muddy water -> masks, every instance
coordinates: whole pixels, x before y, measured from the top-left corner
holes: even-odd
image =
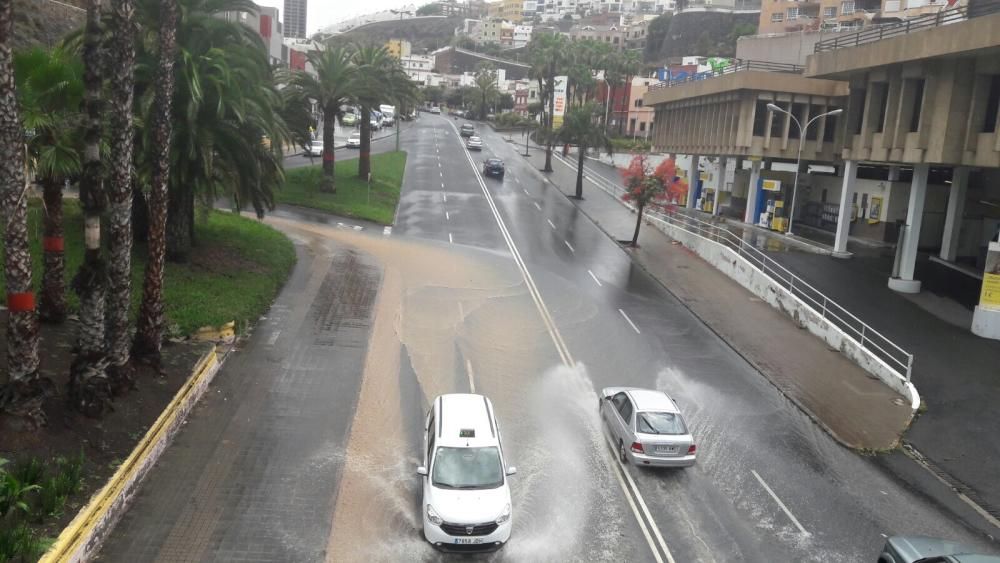
[[[584,368],[563,367],[520,276],[507,255],[361,234],[331,227],[298,224],[270,218],[277,227],[312,238],[318,235],[374,256],[384,268],[363,380],[347,450],[328,453],[334,463],[343,463],[344,472],[333,507],[333,518],[326,552],[328,561],[398,561],[435,560],[442,557],[423,540],[420,508],[422,482],[413,469],[422,462],[424,416],[431,400],[440,393],[477,391],[491,397],[496,407],[509,463],[520,469],[511,481],[515,524],[510,545],[485,560],[553,561],[638,560],[647,556],[636,552],[627,530],[628,514],[609,466],[596,409],[596,395]]]

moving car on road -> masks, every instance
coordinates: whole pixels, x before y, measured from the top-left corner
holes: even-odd
[[[975,553],[974,550],[952,541],[920,536],[895,536],[888,538],[878,559],[878,563],[915,563],[922,562],[947,563],[1000,563],[1000,557]]]
[[[323,154],[324,145],[322,140],[313,140],[306,149],[305,156],[322,156]]]
[[[610,387],[602,390],[599,407],[602,418],[608,426],[620,459],[624,463],[633,463],[637,465],[661,467],[688,467],[694,465],[696,460],[696,446],[677,405],[669,396],[660,391],[626,387]]]
[[[438,549],[463,552],[492,551],[500,548],[510,537],[512,525],[511,501],[508,477],[516,473],[516,468],[506,466],[501,441],[500,429],[490,399],[478,394],[445,394],[435,399],[425,421],[424,438],[424,464],[416,469],[423,478],[423,499],[421,505],[425,538]]]
[[[491,158],[484,161],[484,167],[483,172],[484,176],[495,176],[503,180],[505,170],[503,161],[497,158]]]
[[[477,136],[470,136],[466,144],[467,148],[470,150],[482,151],[483,143],[481,138]]]
[[[352,132],[347,140],[346,146],[349,148],[360,148],[361,144],[361,137],[360,132]]]
[[[473,125],[467,123],[462,125],[461,124],[460,132],[461,137],[470,137],[475,135],[475,129]]]
[[[436,106],[432,106],[429,111],[432,114],[441,114],[441,108]]]
[[[345,126],[353,126],[357,124],[358,118],[356,114],[352,113],[345,113],[342,119],[342,124]]]

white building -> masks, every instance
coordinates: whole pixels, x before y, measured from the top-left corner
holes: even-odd
[[[434,57],[426,55],[417,55],[411,54],[401,58],[401,63],[404,70],[411,79],[421,85],[430,85],[432,79],[429,75],[434,74]]]
[[[523,47],[530,42],[532,35],[532,26],[528,25],[518,25],[514,26],[513,35],[513,47],[518,48]]]

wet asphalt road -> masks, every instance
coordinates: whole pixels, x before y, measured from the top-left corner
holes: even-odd
[[[420,531],[420,482],[414,471],[422,444],[420,427],[429,401],[439,393],[476,391],[492,396],[503,431],[508,458],[520,471],[512,480],[515,531],[508,546],[486,559],[520,561],[874,561],[886,534],[924,534],[984,543],[944,511],[896,482],[870,461],[840,447],[690,313],[516,153],[524,150],[491,131],[480,131],[487,148],[469,159],[452,119],[425,115],[402,135],[409,156],[398,217],[392,231],[284,212],[268,220],[296,240],[301,260],[273,310],[219,374],[211,392],[154,471],[102,555],[103,560],[411,561],[444,559],[424,542]],[[620,468],[609,450],[598,418],[595,390],[612,385],[631,385],[665,389],[679,401],[699,444],[699,465],[679,472]],[[481,159],[495,155],[507,161],[506,178],[478,180]],[[552,318],[552,326],[543,321],[541,306]]]

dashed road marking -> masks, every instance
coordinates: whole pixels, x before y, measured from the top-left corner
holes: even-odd
[[[619,310],[620,313],[632,328],[637,334],[641,334],[640,330],[624,311],[620,307]]]
[[[530,196],[530,195],[527,189],[523,188],[522,189],[525,194],[526,195]]]
[[[270,346],[275,344],[279,337],[281,332],[281,330],[277,330],[271,336],[268,340],[267,344]]]
[[[541,207],[537,202],[533,202],[537,210],[541,211]]]
[[[473,371],[471,362],[468,358],[466,361],[467,374],[470,387],[470,392],[474,394],[476,393]]]
[[[385,226],[383,230],[383,236],[389,236],[391,235],[392,227],[390,226]]]
[[[556,227],[554,223],[549,219],[546,219],[546,220],[552,229],[556,229]]]
[[[514,181],[520,184],[520,182],[519,178],[515,177],[514,176]]]
[[[751,472],[766,491],[778,505],[801,533],[807,536],[812,535],[807,531],[805,530],[798,520],[790,511],[787,507],[774,492],[771,488],[754,469]]]
[[[447,210],[445,213],[446,215],[446,220],[449,220],[450,222],[450,214]]]
[[[443,193],[442,194],[442,198],[444,202],[447,202],[447,194]]]
[[[575,254],[575,250],[573,246],[567,241],[564,241],[564,243],[571,252]]]
[[[592,271],[588,269],[589,274],[593,280],[598,286],[602,286],[603,285],[600,281]]]
[[[449,232],[448,236],[450,244],[451,243],[453,243],[453,237],[452,233]]]

